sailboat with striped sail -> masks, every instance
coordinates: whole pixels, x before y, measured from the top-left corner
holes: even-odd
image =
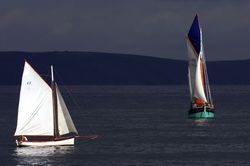
[[[43,146],[66,145],[74,145],[75,138],[79,135],[77,131],[58,87],[58,86],[54,80],[53,67],[51,65],[51,86],[48,85],[43,79],[31,66],[31,65],[25,62],[21,86],[19,102],[17,124],[16,130],[14,135],[16,138],[16,142],[17,146]]]
[[[202,32],[198,19],[198,15],[196,15],[194,19],[190,29],[187,35],[187,39],[188,59],[188,73],[189,85],[191,100],[191,106],[189,112],[189,118],[213,118],[214,116],[214,107],[211,95],[206,64],[202,37]]]

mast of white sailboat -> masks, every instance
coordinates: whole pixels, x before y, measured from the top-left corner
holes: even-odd
[[[53,67],[51,64],[51,80],[52,78],[51,82],[52,96],[53,112],[54,129],[54,136],[55,138],[59,137],[58,126],[58,120],[57,116],[58,116],[57,110],[57,106],[56,91],[54,78]]]

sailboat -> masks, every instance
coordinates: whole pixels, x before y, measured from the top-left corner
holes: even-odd
[[[43,79],[31,66],[31,65],[25,62],[22,78],[20,94],[18,111],[17,124],[15,133],[16,141],[17,146],[44,146],[67,145],[74,145],[75,138],[79,135],[77,131],[58,87],[58,86],[54,80],[53,67],[51,65],[51,86],[48,85]]]
[[[196,15],[194,19],[190,29],[187,35],[187,39],[188,59],[188,71],[189,85],[191,100],[191,104],[189,112],[189,118],[213,118],[214,116],[214,107],[211,95],[206,64],[202,37],[202,30],[199,23],[198,19],[198,15]]]

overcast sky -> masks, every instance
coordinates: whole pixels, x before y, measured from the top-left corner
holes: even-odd
[[[207,60],[219,60],[246,59],[250,58],[250,0],[38,0],[0,1],[0,51],[85,51],[102,52],[125,53],[160,57],[176,59],[187,59],[185,35],[189,29],[196,13],[198,13],[203,32],[204,46]]]

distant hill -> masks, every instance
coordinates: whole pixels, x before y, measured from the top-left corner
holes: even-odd
[[[35,70],[44,75],[49,75],[50,69],[50,65],[53,64],[55,69],[57,79],[59,83],[63,83],[65,85],[155,85],[188,84],[187,71],[187,62],[185,61],[159,58],[144,56],[121,54],[86,52],[69,52],[0,52],[0,73],[1,77],[0,82],[1,85],[19,85],[21,81],[21,77],[23,68],[24,60],[27,60],[35,69]],[[250,60],[241,60],[237,61],[228,61],[208,62],[207,64],[208,72],[211,84],[250,84]],[[48,81],[50,77],[46,77]]]

